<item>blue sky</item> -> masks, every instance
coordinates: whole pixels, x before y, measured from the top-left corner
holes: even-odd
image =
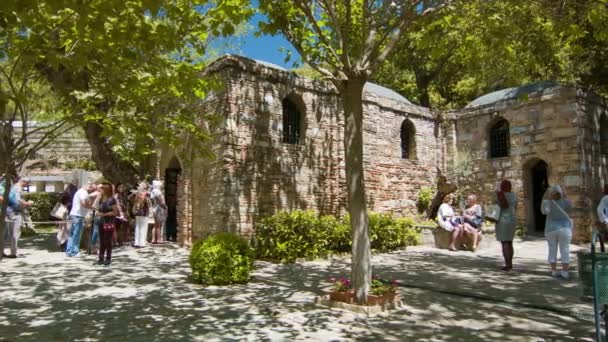
[[[255,37],[254,33],[257,29],[258,22],[265,20],[264,16],[257,14],[250,20],[251,30],[248,35],[244,38],[244,42],[240,52],[245,56],[254,59],[261,60],[279,65],[288,68],[294,67],[293,63],[293,59],[300,63],[298,54],[289,42],[281,36],[265,36]],[[280,51],[281,48],[291,50],[292,56],[292,61],[285,63],[286,54]]]
[[[228,49],[224,52],[242,55],[247,57],[272,63],[289,69],[300,66],[293,63],[297,64],[301,63],[299,56],[290,43],[281,36],[265,36],[255,37],[254,33],[258,30],[258,23],[265,20],[265,15],[257,14],[251,18],[249,24],[250,26],[247,34],[238,41],[242,44],[237,50]],[[291,50],[292,60],[287,63],[285,61],[286,53],[281,51],[280,48]],[[253,0],[252,5],[256,7],[258,6],[257,0]]]

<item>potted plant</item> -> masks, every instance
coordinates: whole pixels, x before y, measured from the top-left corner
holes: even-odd
[[[370,289],[370,293],[368,296],[368,305],[382,305],[393,302],[398,299],[398,295],[396,290],[397,282],[395,281],[390,281],[372,276],[372,280]]]
[[[330,300],[342,302],[347,303],[352,303],[354,294],[352,287],[350,279],[342,278],[337,279],[335,278],[331,278],[330,281],[332,284],[332,288],[330,289],[329,296]]]

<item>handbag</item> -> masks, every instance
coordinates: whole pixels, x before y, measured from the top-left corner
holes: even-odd
[[[54,207],[51,212],[50,215],[55,218],[62,220],[64,220],[66,217],[68,213],[67,207],[61,203],[58,202]]]
[[[116,227],[115,223],[104,223],[103,226],[103,230],[106,231],[111,231],[115,229]]]
[[[497,204],[493,204],[495,205],[490,206],[490,210],[488,210],[486,216],[485,214],[485,219],[491,222],[495,222],[495,223],[499,221],[501,212],[501,207]]]

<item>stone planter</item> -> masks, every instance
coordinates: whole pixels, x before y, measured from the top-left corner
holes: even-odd
[[[329,294],[329,299],[333,301],[347,303],[352,303],[353,301],[354,293],[353,289],[348,291],[343,292],[335,291],[330,291]]]
[[[383,306],[387,304],[393,303],[400,300],[399,295],[395,292],[390,292],[392,293],[388,293],[381,295],[368,295],[368,305],[371,306],[378,305]]]

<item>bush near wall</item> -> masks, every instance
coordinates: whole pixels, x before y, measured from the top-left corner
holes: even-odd
[[[293,262],[300,258],[312,258],[325,257],[331,253],[346,253],[351,252],[352,241],[349,215],[339,218],[329,215],[320,216],[312,210],[304,211],[297,210],[290,212],[280,212],[272,216],[262,219],[256,226],[256,233],[252,241],[258,257],[278,260],[282,262]],[[386,252],[410,245],[416,245],[420,243],[420,232],[414,228],[415,221],[408,218],[396,218],[389,214],[370,213],[369,224],[371,248],[377,251]]]
[[[37,192],[33,193],[23,193],[23,200],[27,201],[31,200],[35,203],[29,209],[29,211],[32,221],[37,222],[51,221],[56,220],[49,215],[58,201],[59,201],[61,193],[56,193]]]
[[[211,235],[205,239],[199,241],[194,244],[190,252],[189,261],[193,274],[193,279],[198,283],[206,285],[224,285],[245,283],[249,281],[250,274],[254,267],[254,252],[247,241],[236,234],[230,233],[219,233]]]
[[[331,232],[329,227],[325,227],[320,221],[317,212],[310,210],[305,211],[297,210],[290,212],[281,211],[272,216],[262,219],[260,223],[256,226],[254,245],[258,257],[275,259],[285,262],[293,262],[298,258],[310,258],[325,257],[329,252],[328,246]],[[331,226],[332,223],[327,223]]]

